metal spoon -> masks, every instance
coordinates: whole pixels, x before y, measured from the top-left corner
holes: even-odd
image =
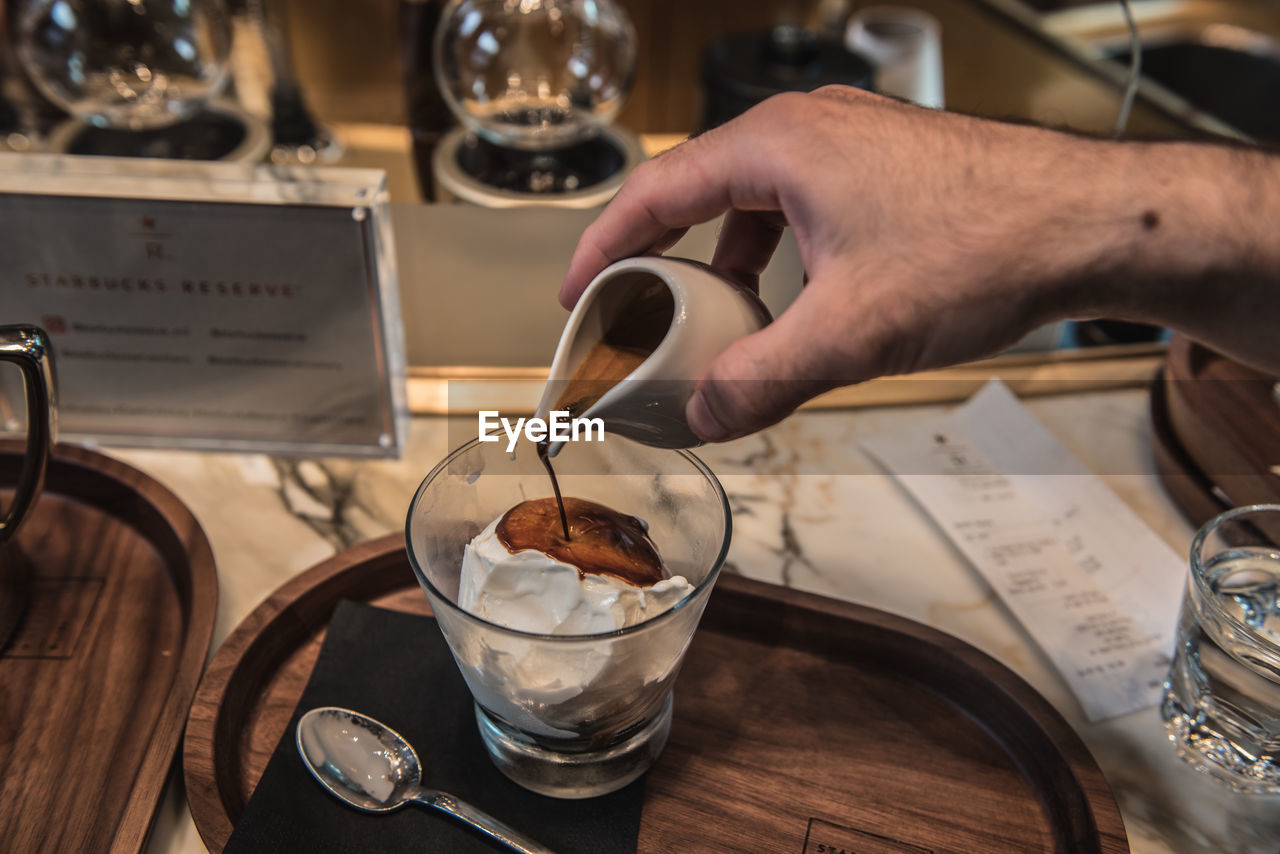
[[[529,839],[493,817],[445,792],[422,787],[420,762],[411,745],[397,733],[374,720],[351,710],[335,707],[321,707],[307,711],[299,721],[296,732],[296,743],[304,763],[316,779],[337,798],[360,810],[373,813],[391,812],[410,800],[440,810],[468,824],[497,841],[522,854],[555,854],[551,850]]]

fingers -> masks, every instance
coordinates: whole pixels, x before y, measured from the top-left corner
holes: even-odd
[[[683,228],[670,229],[662,238],[654,242],[645,253],[652,255],[661,255],[670,249],[684,237],[688,230],[687,226]]]
[[[685,143],[637,167],[628,177],[623,186],[594,222],[583,232],[572,257],[559,297],[563,306],[571,307],[597,273],[614,261],[648,252],[656,246],[673,244],[672,233],[717,216],[729,206],[723,176],[716,172],[714,160],[704,166],[705,154],[695,150],[691,157],[687,151],[712,147],[702,139]],[[675,200],[687,194],[673,190],[684,186],[701,201],[696,208]]]
[[[733,209],[726,214],[719,236],[715,254],[711,266],[729,278],[759,293],[759,277],[771,259],[785,228],[785,218],[777,212],[746,211]]]
[[[655,247],[672,244],[687,227],[713,219],[728,210],[753,211],[783,211],[780,199],[787,193],[779,184],[803,183],[796,173],[805,170],[812,158],[812,134],[806,131],[834,124],[851,108],[875,110],[902,107],[890,99],[846,86],[827,86],[810,93],[786,93],[769,98],[726,124],[687,141],[636,168],[594,223],[582,233],[558,297],[563,305],[571,307],[595,275],[611,263],[626,257],[659,251]],[[763,253],[723,256],[726,267],[742,273],[759,266]],[[722,237],[720,247],[728,251],[729,243]]]
[[[721,354],[707,371],[686,407],[686,417],[692,430],[706,441],[723,441],[751,433],[781,420],[807,400],[856,376],[856,366],[837,364],[829,335],[845,335],[833,323],[822,293],[812,283],[784,314],[763,330],[739,340]]]
[[[739,150],[746,134],[744,117],[686,142],[637,167],[597,219],[584,231],[573,254],[559,297],[562,304],[571,308],[596,273],[616,260],[653,251],[655,246],[670,245],[690,226],[711,220],[732,207],[760,210],[778,210],[777,194],[769,178],[770,162],[756,151]]]

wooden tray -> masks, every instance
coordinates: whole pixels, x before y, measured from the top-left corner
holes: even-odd
[[[1155,467],[1163,488],[1186,519],[1198,528],[1210,519],[1233,506],[1230,498],[1201,471],[1177,438],[1169,419],[1163,370],[1151,385],[1149,406],[1152,424],[1153,448]]]
[[[674,727],[663,757],[648,777],[639,851],[916,852],[1127,852],[1122,819],[1101,773],[1075,732],[1027,683],[992,659],[949,635],[879,611],[726,575],[718,582],[677,684]],[[196,825],[209,849],[220,852],[248,800],[305,686],[330,614],[340,597],[426,615],[430,611],[407,562],[402,536],[392,535],[348,550],[291,580],[246,618],[217,653],[200,686],[188,723],[184,755],[188,799]]]
[[[146,841],[210,645],[216,609],[217,582],[211,548],[196,520],[174,495],[137,470],[96,453],[68,446],[55,449],[43,492],[15,539],[32,571],[28,610],[0,660],[0,849],[17,852],[138,852]],[[0,484],[15,484],[21,461],[21,443],[0,442]]]
[[[1177,335],[1170,343],[1164,374],[1164,397],[1170,430],[1191,463],[1211,481],[1232,505],[1280,502],[1280,412],[1273,390],[1276,379],[1252,370]]]

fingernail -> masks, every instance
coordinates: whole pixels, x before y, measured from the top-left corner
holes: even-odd
[[[697,390],[690,399],[686,407],[686,419],[693,432],[706,441],[711,442],[725,441],[730,435],[730,431],[721,424],[712,413],[702,392]]]
[[[575,301],[569,298],[572,287],[570,280],[567,276],[562,283],[557,296],[559,302],[566,310],[572,310]]]

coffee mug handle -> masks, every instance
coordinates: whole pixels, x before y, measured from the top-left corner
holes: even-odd
[[[56,430],[55,382],[53,372],[51,343],[43,329],[29,325],[0,326],[0,360],[15,363],[23,373],[27,418],[27,449],[14,496],[8,508],[0,518],[0,543],[9,540],[42,487]]]

